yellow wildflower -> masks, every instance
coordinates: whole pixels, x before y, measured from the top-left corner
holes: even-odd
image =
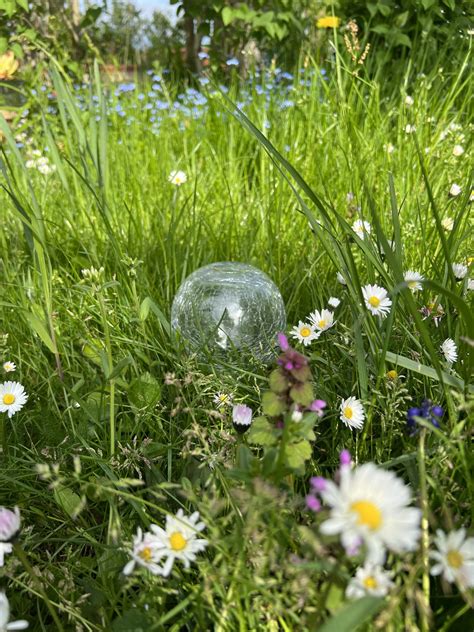
[[[316,24],[317,28],[335,28],[339,27],[341,20],[339,17],[333,16],[326,16],[318,19]]]
[[[6,53],[0,56],[0,80],[6,80],[11,79],[14,74],[18,68],[19,62],[15,58],[13,51],[7,51]]]
[[[389,370],[386,374],[386,376],[389,380],[393,381],[397,379],[398,378],[398,374],[397,371],[393,370]]]

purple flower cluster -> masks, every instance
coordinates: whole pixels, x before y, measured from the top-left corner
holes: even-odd
[[[440,428],[440,420],[444,413],[442,406],[432,404],[431,400],[425,399],[419,407],[413,407],[408,410],[407,415],[407,424],[410,435],[412,436],[416,434],[418,429],[417,426],[417,418],[422,418],[432,423],[436,428]]]

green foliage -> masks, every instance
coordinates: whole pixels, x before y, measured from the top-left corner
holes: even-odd
[[[161,114],[160,128],[154,127],[138,93],[104,96],[97,68],[90,91],[81,93],[80,108],[64,74],[52,73],[29,108],[45,114],[2,129],[0,208],[4,214],[1,234],[0,349],[3,359],[17,362],[14,378],[24,384],[30,399],[11,420],[2,412],[3,450],[0,468],[0,505],[22,509],[22,531],[15,546],[24,553],[7,555],[2,572],[13,618],[28,619],[31,629],[260,630],[380,629],[388,620],[395,631],[421,627],[423,553],[391,556],[397,586],[388,599],[345,604],[345,587],[363,559],[346,557],[338,541],[321,535],[317,525],[326,515],[307,512],[304,503],[310,475],[333,477],[341,448],[349,448],[359,463],[371,461],[391,469],[411,484],[414,499],[421,495],[415,439],[405,432],[406,409],[427,397],[446,408],[441,427],[426,433],[426,467],[430,530],[468,524],[474,496],[468,445],[473,402],[469,394],[472,291],[452,278],[451,265],[469,257],[469,170],[466,158],[452,155],[459,142],[467,149],[472,85],[463,64],[454,75],[436,70],[424,78],[403,64],[381,84],[342,72],[328,62],[325,82],[318,71],[297,74],[291,93],[296,106],[280,110],[280,99],[253,91],[239,119],[228,115],[234,104],[208,91],[206,113],[200,120],[177,108]],[[208,365],[185,355],[170,333],[169,310],[178,286],[191,271],[213,260],[246,260],[268,272],[282,290],[290,326],[335,295],[340,299],[335,325],[310,346],[308,364],[272,370],[257,363]],[[201,513],[210,547],[185,571],[177,561],[170,578],[155,577],[139,569],[128,579],[122,573],[136,528],[161,523],[179,508]],[[470,630],[468,598],[453,585],[447,601],[442,581],[431,579],[432,629],[441,629],[450,623]],[[364,310],[359,287],[367,282],[384,284],[397,308],[394,317],[379,323]],[[256,416],[247,435],[234,434],[230,410],[213,402],[217,390],[251,406]],[[364,399],[366,423],[358,434],[339,423],[339,400],[352,394]],[[293,418],[295,401],[309,402],[309,390],[329,403],[323,418],[307,410]],[[418,294],[408,293],[400,275],[412,267],[430,280]],[[459,345],[459,360],[451,368],[444,363],[438,345],[449,336]],[[57,169],[46,174],[25,164],[34,148],[46,154]],[[362,242],[349,229],[357,217],[372,222],[372,234]],[[442,302],[444,315],[435,325],[432,310],[423,321],[419,309]],[[178,189],[167,181],[171,170],[185,170],[189,181]],[[169,82],[164,99],[173,104],[182,88]],[[454,181],[463,192],[456,199],[447,194]],[[48,113],[54,89],[58,114]],[[403,104],[407,92],[415,98],[411,109]],[[396,368],[399,377],[387,379],[386,370]],[[452,231],[437,226],[451,217]],[[338,271],[347,279],[344,287],[335,280]],[[405,133],[407,123],[417,126],[416,134]],[[300,89],[300,77],[311,84],[307,91]],[[123,118],[114,110],[118,102],[127,114]],[[335,59],[345,71],[343,50]],[[239,85],[231,85],[231,94],[239,99]],[[24,131],[24,148],[14,138]]]
[[[461,38],[469,38],[467,32],[471,26],[474,13],[469,3],[457,2],[453,0],[383,0],[378,2],[362,0],[350,1],[340,0],[338,6],[343,16],[356,20],[367,38],[371,42],[380,63],[387,57],[388,48],[392,57],[403,55],[403,49],[409,49],[423,45],[425,57],[435,60],[440,51],[448,48],[453,53],[457,53],[459,46],[457,40]],[[376,34],[375,40],[371,34]]]

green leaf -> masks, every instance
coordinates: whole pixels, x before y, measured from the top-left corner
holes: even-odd
[[[280,415],[284,413],[286,409],[286,402],[277,395],[270,391],[265,391],[262,396],[262,409],[265,415],[272,417]]]
[[[148,632],[152,623],[147,615],[136,608],[126,611],[125,613],[114,620],[111,627],[112,632]]]
[[[10,45],[10,50],[13,52],[16,59],[23,59],[24,55],[23,50],[21,46],[18,42],[15,42]]]
[[[314,399],[314,394],[312,386],[308,381],[304,383],[298,383],[294,385],[290,391],[290,396],[292,400],[296,403],[300,404],[305,407],[310,405]]]
[[[377,5],[378,10],[384,17],[388,17],[392,12],[392,7],[388,6],[382,2],[379,2]]]
[[[338,612],[319,628],[317,632],[354,632],[357,628],[368,620],[378,612],[382,607],[384,603],[384,598],[368,597],[363,597],[346,606]]]
[[[421,4],[422,4],[424,10],[427,10],[437,3],[437,0],[421,0]]]
[[[150,311],[152,311],[157,317],[161,325],[162,325],[166,332],[170,332],[170,323],[156,303],[149,297],[146,297],[141,304],[139,314],[140,320],[145,321],[148,317]]]
[[[28,11],[28,0],[16,0],[17,5],[21,6],[20,7],[26,11]]]
[[[273,427],[265,417],[258,417],[253,421],[248,434],[248,441],[253,444],[265,446],[270,446],[276,444],[276,439]]]
[[[134,362],[131,354],[120,360],[112,369],[110,373],[105,375],[107,380],[111,380],[115,378],[121,374],[124,369]]]
[[[280,369],[276,369],[272,371],[269,377],[269,385],[271,390],[275,393],[279,394],[284,392],[287,390],[289,385],[288,380],[284,372]]]
[[[390,32],[390,28],[388,26],[381,24],[379,25],[377,25],[371,28],[371,31],[380,34],[386,34]]]
[[[435,380],[439,381],[439,376],[436,370],[433,368],[397,354],[388,351],[386,354],[386,360],[394,364],[415,372]],[[441,376],[445,384],[455,387],[463,391],[465,387],[464,381],[457,377],[442,371],[441,372]],[[474,386],[469,385],[468,388],[469,391],[474,392]]]
[[[412,44],[410,39],[406,34],[402,33],[395,33],[392,42],[396,45],[407,46],[405,47],[411,48]]]
[[[75,492],[68,488],[60,486],[55,488],[53,492],[53,496],[57,503],[69,517],[76,518],[82,505],[81,497]]]
[[[4,37],[0,37],[0,54],[4,54],[7,51],[8,47],[8,39]]]
[[[148,373],[146,373],[132,380],[127,392],[130,403],[138,409],[150,408],[156,405],[161,396],[161,385],[153,376]]]
[[[312,449],[308,440],[302,440],[296,443],[288,444],[285,447],[285,457],[287,465],[293,469],[299,469],[303,467],[306,460],[310,458],[312,454]]]
[[[233,21],[234,17],[234,12],[232,8],[228,7],[224,7],[222,10],[221,15],[224,26],[227,26]]]
[[[40,338],[46,346],[52,353],[56,352],[55,346],[49,333],[45,325],[38,316],[31,312],[25,312],[25,316],[30,326],[33,330]]]

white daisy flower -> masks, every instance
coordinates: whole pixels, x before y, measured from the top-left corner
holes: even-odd
[[[385,571],[381,566],[368,563],[357,569],[356,574],[350,581],[346,589],[346,597],[350,599],[358,599],[367,596],[382,597],[386,596],[394,584],[391,580],[392,573]]]
[[[320,332],[316,332],[314,326],[309,323],[305,323],[300,320],[298,326],[293,328],[290,332],[290,335],[294,338],[298,339],[298,341],[303,343],[305,347],[320,336]]]
[[[340,467],[340,487],[331,481],[326,481],[321,495],[323,499],[331,508],[329,519],[322,523],[320,529],[323,534],[330,535],[341,534],[341,541],[347,551],[355,551],[364,542],[367,548],[367,561],[377,565],[383,563],[386,549],[398,553],[415,550],[420,534],[421,510],[407,506],[411,501],[409,488],[392,472],[379,468],[374,463],[366,463],[352,470],[350,466]]]
[[[124,575],[130,575],[134,570],[136,565],[142,566],[150,571],[153,575],[161,575],[163,569],[158,563],[164,556],[161,545],[161,541],[149,532],[143,533],[141,528],[137,527],[137,533],[133,539],[133,547],[130,552],[131,560],[125,566],[122,571]]]
[[[416,126],[409,124],[408,123],[405,127],[405,133],[410,134],[414,133],[416,130]]]
[[[328,301],[329,306],[336,308],[339,306],[341,301],[336,297],[330,297]]]
[[[175,559],[181,560],[186,568],[189,568],[191,562],[195,561],[197,553],[203,551],[208,544],[207,539],[197,538],[198,533],[205,529],[205,524],[199,521],[199,512],[194,512],[190,517],[184,516],[184,511],[180,508],[175,516],[167,515],[165,530],[156,525],[150,525],[150,528],[160,544],[162,553],[167,559],[162,570],[163,577],[167,577],[171,572]]]
[[[220,408],[231,405],[232,401],[233,398],[231,394],[228,394],[223,392],[219,392],[214,396],[213,401],[216,405],[217,403],[217,408]]]
[[[455,183],[453,183],[449,191],[449,195],[453,197],[456,197],[460,195],[462,191],[461,187]]]
[[[382,318],[386,317],[390,310],[392,303],[391,299],[388,296],[387,290],[377,285],[369,285],[362,287],[362,292],[366,306],[373,315],[378,316]]]
[[[451,338],[447,338],[440,346],[440,349],[444,356],[447,362],[451,364],[457,361],[458,355],[457,351],[457,347],[455,343]]]
[[[457,144],[453,147],[453,149],[452,153],[455,157],[459,157],[460,156],[464,153],[464,149],[461,145]]]
[[[342,400],[340,407],[340,419],[344,424],[352,429],[361,429],[364,423],[365,415],[364,409],[362,403],[356,398],[352,396],[347,399]]]
[[[13,546],[11,543],[7,542],[0,542],[0,568],[4,566],[5,560],[5,555],[10,554],[11,554],[13,550]],[[1,632],[1,627],[0,630]]]
[[[453,230],[454,224],[454,220],[450,217],[446,217],[441,220],[441,224],[443,229],[447,232],[451,232]]]
[[[22,409],[28,398],[23,386],[17,382],[8,381],[0,384],[0,412],[8,412],[8,417],[10,418],[17,412]]]
[[[461,263],[455,263],[453,264],[452,265],[452,269],[455,277],[460,280],[464,279],[466,276],[468,271],[468,267],[465,265]]]
[[[325,309],[321,311],[316,310],[309,315],[309,318],[311,322],[318,331],[321,332],[325,331],[330,328],[335,324],[334,319],[334,315],[332,311]]]
[[[25,620],[18,620],[9,622],[10,614],[10,608],[8,599],[3,591],[0,591],[0,632],[3,632],[13,630],[23,630],[29,627],[29,623]]]
[[[3,368],[4,372],[8,373],[10,372],[14,372],[16,369],[17,368],[15,363],[10,361],[8,361],[3,364]]]
[[[413,106],[414,102],[414,98],[408,95],[405,98],[404,102],[407,107],[409,107]]]
[[[384,145],[384,148],[388,154],[392,154],[394,152],[395,148],[396,147],[392,144],[390,143],[386,145]]]
[[[371,226],[369,222],[365,221],[359,219],[354,222],[352,226],[352,230],[357,234],[359,238],[363,240],[366,235],[370,235],[371,231]]]
[[[424,276],[417,272],[412,270],[408,270],[408,271],[404,273],[404,280],[407,284],[408,288],[413,292],[415,292],[423,289],[422,283],[420,282],[424,280]]]
[[[474,587],[474,538],[470,537],[466,539],[466,532],[464,528],[446,534],[441,530],[437,530],[434,542],[438,550],[430,552],[430,557],[437,562],[431,569],[431,574],[436,576],[442,574],[444,579],[451,583],[457,582],[464,589]]]
[[[474,290],[474,279],[470,278],[467,283],[467,289],[470,291]]]
[[[175,186],[180,186],[186,182],[187,181],[187,177],[185,172],[181,171],[173,171],[169,174],[168,179],[168,181],[172,184],[177,185]]]
[[[337,273],[336,277],[338,282],[342,285],[346,286],[347,284],[346,280],[340,272],[337,272]]]

